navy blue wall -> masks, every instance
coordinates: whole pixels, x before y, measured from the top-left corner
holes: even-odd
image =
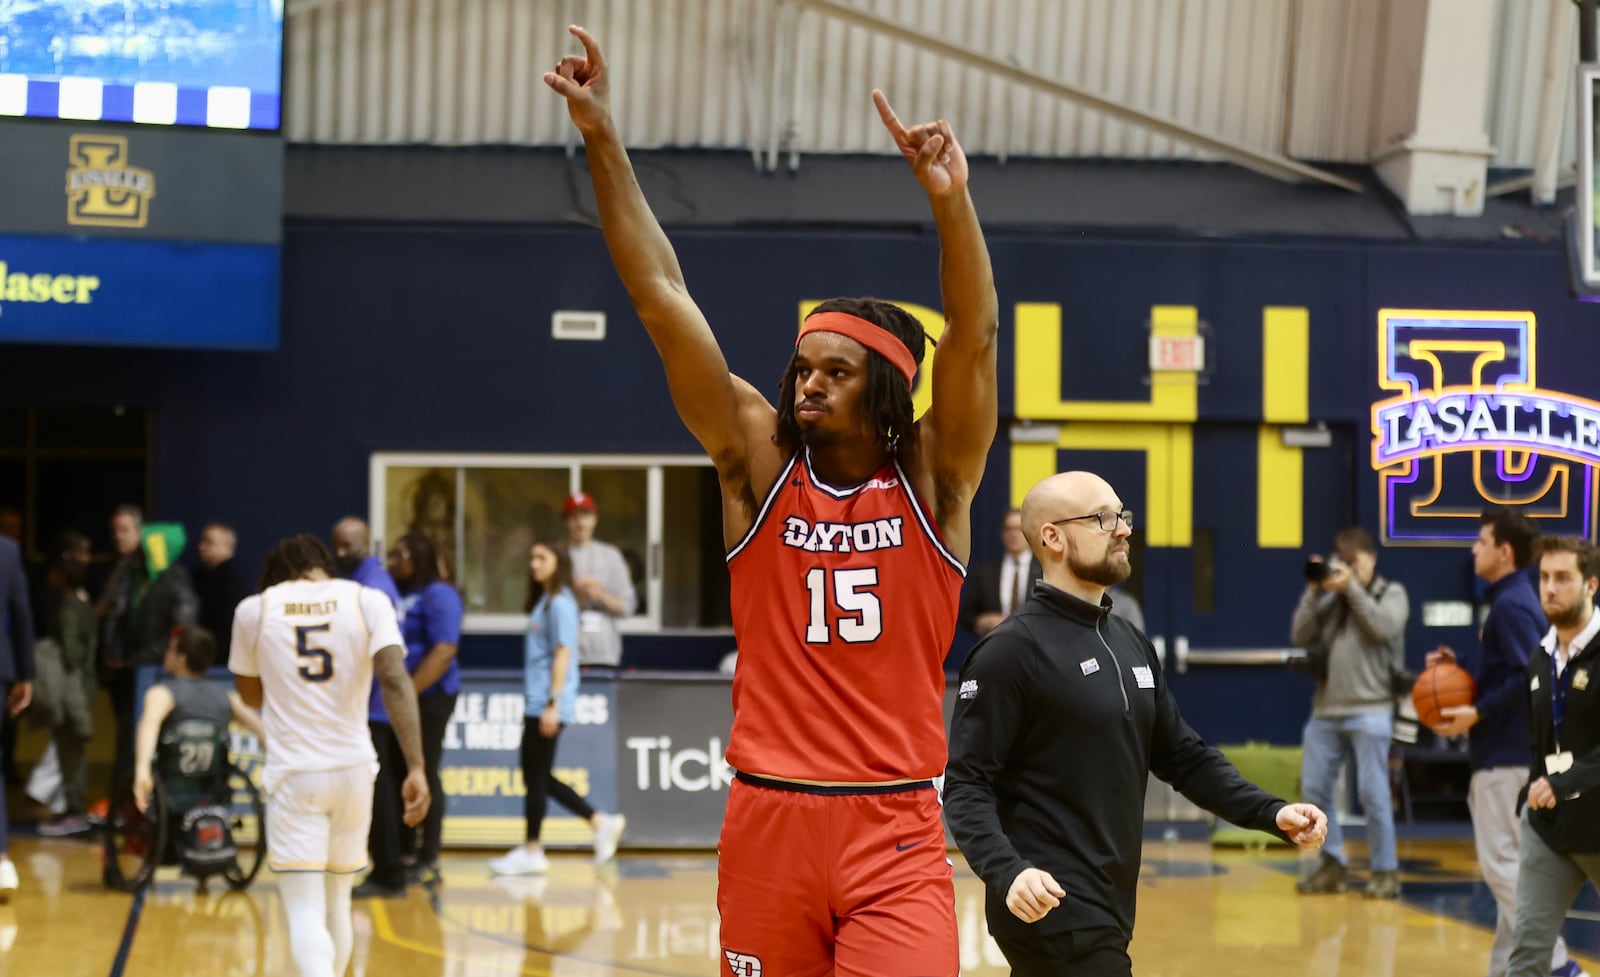
[[[20,405],[133,404],[155,408],[157,419],[156,515],[190,524],[221,517],[239,526],[242,558],[253,565],[273,539],[305,529],[323,533],[341,514],[366,511],[368,455],[375,450],[693,452],[698,449],[673,414],[655,352],[632,315],[597,232],[587,229],[423,229],[298,226],[286,235],[281,349],[265,354],[0,346],[0,401]],[[1377,484],[1368,464],[1368,408],[1376,397],[1376,315],[1384,307],[1531,309],[1539,316],[1539,385],[1591,398],[1600,394],[1592,368],[1600,310],[1567,299],[1563,252],[1549,247],[1494,248],[1202,241],[1165,242],[1014,236],[991,240],[1002,309],[1000,361],[1001,415],[1009,417],[1014,402],[1012,308],[1016,302],[1059,302],[1064,315],[1064,398],[1145,400],[1145,327],[1152,304],[1194,305],[1211,332],[1216,366],[1198,395],[1203,426],[1253,425],[1261,416],[1261,309],[1269,305],[1304,306],[1311,312],[1311,415],[1345,428],[1354,463],[1307,490],[1308,504],[1353,504],[1360,523],[1376,529]],[[938,308],[935,241],[925,232],[896,233],[688,232],[674,235],[692,290],[719,334],[732,368],[763,389],[775,389],[803,300],[864,293]],[[1210,738],[1296,741],[1308,692],[1302,677],[1229,670],[1186,676],[1180,691],[1197,728]],[[1303,553],[1254,551],[1252,539],[1219,551],[1219,573],[1260,582],[1254,602],[1212,623],[1239,645],[1283,644]],[[1390,549],[1381,566],[1423,599],[1467,599],[1472,588],[1464,550]],[[976,504],[975,560],[995,554],[994,526],[1008,499],[1009,457],[1003,428]],[[605,343],[554,342],[549,315],[562,309],[603,309],[611,320]],[[472,639],[463,653],[489,665],[515,661],[516,639]],[[1413,661],[1440,640],[1471,641],[1471,635],[1424,631],[1415,617],[1409,638]],[[1221,448],[1195,463],[1236,465],[1239,486],[1254,485],[1253,462]],[[646,657],[713,658],[658,643]],[[1164,627],[1164,608],[1154,607],[1151,631]]]

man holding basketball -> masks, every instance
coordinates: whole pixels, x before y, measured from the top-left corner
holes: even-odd
[[[1600,888],[1600,639],[1600,616],[1593,603],[1600,586],[1600,550],[1590,541],[1574,537],[1542,537],[1537,546],[1541,604],[1551,626],[1528,666],[1531,778],[1522,822],[1515,939],[1508,970],[1509,977],[1543,977],[1549,967],[1549,950],[1586,878]]]
[[[1397,899],[1400,887],[1388,763],[1393,727],[1393,677],[1403,661],[1403,638],[1410,607],[1404,586],[1376,575],[1377,547],[1369,533],[1357,526],[1338,532],[1324,576],[1308,584],[1293,614],[1291,641],[1297,646],[1317,649],[1326,657],[1326,674],[1319,677],[1303,739],[1302,792],[1307,802],[1334,812],[1334,791],[1345,752],[1353,754],[1359,798],[1367,819],[1372,878],[1366,889],[1367,897]],[[1297,886],[1301,894],[1342,893],[1349,885],[1338,818],[1330,815],[1327,839],[1317,869]]]
[[[1472,771],[1468,797],[1478,864],[1497,905],[1497,918],[1487,977],[1505,977],[1514,940],[1520,832],[1518,797],[1529,781],[1528,680],[1528,660],[1537,652],[1547,624],[1532,583],[1525,571],[1540,531],[1528,516],[1505,507],[1483,511],[1479,536],[1472,548],[1475,573],[1488,583],[1489,612],[1482,625],[1479,653],[1462,657],[1446,646],[1428,654],[1426,666],[1457,662],[1471,674],[1478,692],[1474,704],[1442,708],[1445,723],[1434,730],[1444,737],[1468,735]],[[1561,977],[1574,977],[1580,970],[1569,958],[1565,941],[1556,937],[1550,972]]]
[[[724,976],[954,977],[959,967],[952,878],[934,780],[945,767],[942,663],[955,629],[961,583],[970,549],[970,507],[997,427],[996,346],[998,308],[989,257],[967,187],[968,163],[947,122],[903,127],[880,91],[873,94],[880,117],[929,199],[940,244],[940,287],[947,322],[932,363],[933,405],[920,419],[913,415],[911,389],[926,347],[924,329],[907,311],[875,299],[829,299],[805,320],[774,404],[730,369],[706,318],[690,296],[672,247],[647,205],[608,110],[609,70],[593,37],[574,26],[585,53],[566,57],[542,79],[564,98],[585,145],[606,244],[635,309],[660,353],[679,416],[711,458],[718,474],[738,657],[727,762],[735,769],[719,846],[718,889]]]

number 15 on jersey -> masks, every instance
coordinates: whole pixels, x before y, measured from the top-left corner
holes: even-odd
[[[807,571],[806,582],[809,598],[809,616],[805,641],[811,644],[831,643],[833,631],[846,643],[871,643],[882,634],[882,610],[880,597],[871,590],[879,584],[877,567],[837,569],[831,571],[818,567]],[[830,630],[829,617],[834,618],[834,628]]]

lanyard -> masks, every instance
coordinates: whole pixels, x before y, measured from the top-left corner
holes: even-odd
[[[1569,648],[1566,668],[1558,672],[1557,655],[1559,643],[1550,656],[1551,666],[1551,697],[1555,748],[1555,752],[1561,752],[1560,740],[1567,686],[1570,683],[1576,649]]]

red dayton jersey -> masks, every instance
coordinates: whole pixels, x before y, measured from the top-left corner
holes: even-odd
[[[852,783],[931,778],[942,774],[947,758],[942,712],[943,662],[954,634],[964,567],[946,548],[900,466],[893,459],[862,485],[840,490],[816,479],[805,456],[795,455],[778,478],[745,538],[729,554],[732,615],[739,653],[733,688],[734,720],[726,760],[738,771],[791,779]]]

